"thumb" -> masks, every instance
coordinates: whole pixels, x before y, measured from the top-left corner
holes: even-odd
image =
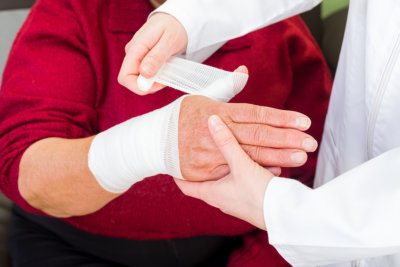
[[[215,186],[216,181],[193,182],[175,178],[174,179],[175,183],[182,192],[184,194],[191,197],[199,199],[215,207],[216,207],[215,202],[215,197],[212,196],[215,194],[213,194]]]
[[[244,65],[239,66],[237,69],[236,68],[234,72],[238,72],[246,74],[248,74],[248,68]]]
[[[157,44],[149,51],[143,59],[140,68],[140,72],[144,77],[149,78],[154,77],[162,66],[167,60],[169,58],[175,53],[179,52],[171,46],[171,38],[166,36],[168,35],[165,32],[161,37]]]
[[[208,121],[208,125],[210,133],[214,141],[227,162],[232,172],[236,168],[244,163],[249,162],[253,162],[247,154],[243,150],[240,146],[238,142],[230,130],[217,115],[212,115]]]

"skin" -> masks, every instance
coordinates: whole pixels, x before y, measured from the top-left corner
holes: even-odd
[[[149,0],[149,1],[154,8],[158,8],[159,6],[165,2],[165,0]]]
[[[155,83],[149,91],[145,92],[138,89],[137,82],[138,75],[142,74],[145,78],[149,78],[153,77],[168,58],[182,51],[186,48],[188,41],[187,33],[181,24],[173,17],[167,14],[161,13],[155,13],[150,18],[125,46],[126,55],[123,61],[118,78],[119,83],[139,95],[144,95],[155,92],[162,89],[162,85]]]
[[[229,173],[229,168],[225,159],[211,138],[207,125],[207,118],[213,114],[218,114],[235,134],[244,149],[252,159],[256,160],[261,165],[267,167],[277,166],[282,167],[293,167],[303,165],[307,159],[307,155],[303,150],[310,151],[316,149],[317,145],[316,141],[310,136],[292,128],[288,125],[282,125],[279,117],[282,113],[278,110],[247,104],[234,104],[220,103],[203,96],[190,96],[194,101],[182,101],[181,110],[186,116],[181,116],[179,122],[181,126],[179,133],[179,147],[181,162],[182,175],[187,180],[198,181],[221,178]],[[288,112],[289,120],[294,120],[301,114]],[[310,140],[311,147],[302,146]],[[193,127],[193,121],[198,122],[198,126]],[[248,114],[258,114],[251,118]],[[279,175],[280,171],[274,170],[275,174]]]
[[[245,153],[232,133],[229,129],[218,116],[214,115],[209,118],[209,129],[214,141],[228,163],[230,169],[230,173],[218,181],[192,182],[175,179],[176,184],[185,194],[202,200],[228,214],[246,221],[263,230],[267,230],[263,214],[263,205],[264,195],[269,183],[273,177],[273,174],[255,162]]]
[[[23,198],[32,206],[46,213],[55,217],[69,217],[75,215],[84,215],[98,210],[119,195],[104,190],[97,182],[91,173],[87,165],[89,148],[94,137],[78,139],[47,138],[39,141],[33,144],[27,149],[23,155],[20,163],[18,184],[19,190]]]

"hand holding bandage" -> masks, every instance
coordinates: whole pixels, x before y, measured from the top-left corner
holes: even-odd
[[[119,83],[137,94],[142,95],[153,93],[165,87],[166,86],[157,83],[152,86],[151,90],[145,91],[139,89],[137,82],[140,73],[147,78],[151,78],[155,76],[164,63],[172,56],[184,50],[188,42],[188,38],[185,30],[179,21],[172,16],[164,13],[156,13],[150,17],[140,30],[136,32],[125,48],[126,54],[122,64],[118,78]]]
[[[264,166],[298,166],[304,164],[306,157],[305,151],[314,151],[317,145],[314,139],[301,131],[308,129],[310,123],[307,117],[297,112],[283,111],[246,104],[229,104],[217,102],[203,96],[185,96],[160,109],[120,124],[96,136],[89,151],[89,167],[100,185],[110,192],[119,193],[126,191],[135,183],[147,177],[162,173],[190,180],[202,180],[217,179],[226,175],[229,169],[222,155],[218,150],[209,134],[207,126],[207,120],[210,115],[217,114],[229,125],[244,149],[249,153],[252,158]],[[301,153],[302,159],[293,160],[292,155]],[[219,88],[204,88],[210,90],[218,91]],[[307,146],[302,145],[312,143]]]

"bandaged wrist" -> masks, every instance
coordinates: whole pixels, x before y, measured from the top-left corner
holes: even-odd
[[[100,185],[106,190],[115,193],[121,193],[127,191],[133,184],[142,180],[147,177],[153,176],[159,174],[169,174],[175,177],[182,177],[179,165],[178,128],[180,105],[184,96],[164,107],[141,116],[136,117],[115,126],[97,135],[92,142],[89,152],[88,159],[89,168]]]
[[[168,174],[177,178],[182,178],[180,167],[178,140],[178,126],[182,97],[167,106],[144,115],[129,120],[113,127],[97,135],[92,142],[89,152],[88,166],[98,182],[105,190],[116,193],[121,193],[127,190],[135,183],[145,178],[159,174]],[[207,96],[216,101],[227,102],[243,89],[248,79],[247,73],[229,72],[179,58],[173,57],[165,64],[153,79],[149,80],[140,77],[139,86],[150,88],[154,81],[187,93]]]

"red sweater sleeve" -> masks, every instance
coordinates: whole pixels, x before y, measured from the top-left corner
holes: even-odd
[[[94,75],[88,57],[82,31],[77,19],[70,19],[74,14],[64,1],[42,0],[35,5],[19,33],[14,43],[4,72],[0,96],[0,187],[4,194],[23,208],[31,212],[39,212],[27,204],[18,192],[18,177],[20,160],[24,152],[30,145],[39,140],[50,137],[79,138],[93,135],[96,131],[96,120],[95,99],[96,91]]]
[[[268,244],[268,234],[264,231],[256,230],[253,232],[242,236],[243,242],[241,249],[234,251],[231,256],[229,262],[228,267],[254,267],[263,266],[286,267],[292,266],[284,260],[279,254],[274,247]]]

